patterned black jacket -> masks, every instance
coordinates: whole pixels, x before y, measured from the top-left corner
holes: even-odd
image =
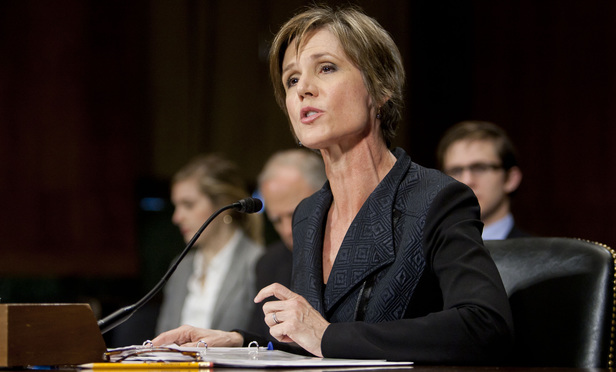
[[[481,225],[477,200],[469,188],[437,171],[419,166],[400,148],[393,151],[398,160],[394,167],[368,198],[349,228],[335,260],[326,286],[322,279],[322,249],[325,220],[333,197],[328,184],[312,196],[301,203],[295,211],[293,227],[294,243],[293,290],[306,298],[331,324],[326,330],[321,345],[324,356],[348,358],[383,358],[391,360],[409,360],[417,363],[460,364],[488,364],[502,361],[509,351],[512,340],[513,326],[508,300],[497,270],[481,240]]]

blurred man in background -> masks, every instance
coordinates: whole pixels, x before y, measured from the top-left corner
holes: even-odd
[[[448,129],[437,146],[437,160],[439,168],[445,173],[470,187],[478,198],[481,210],[481,218],[484,224],[484,228],[482,236],[484,240],[495,240],[528,236],[528,234],[517,228],[511,210],[511,196],[518,188],[522,180],[522,172],[518,165],[516,157],[516,150],[504,130],[492,123],[481,121],[463,121]]]
[[[257,290],[275,282],[290,287],[291,280],[293,240],[292,233],[292,219],[295,208],[305,198],[311,195],[321,188],[326,180],[324,165],[321,157],[312,151],[300,149],[293,149],[275,153],[266,163],[258,179],[258,186],[264,202],[266,214],[279,236],[280,240],[268,245],[265,253],[259,260],[256,267],[256,278]],[[263,303],[256,304],[250,331],[266,336],[269,335],[269,327],[264,323],[262,308]]]

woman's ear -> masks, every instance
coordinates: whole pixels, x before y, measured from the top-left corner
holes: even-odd
[[[379,104],[377,108],[379,108],[379,109],[386,105],[389,102],[390,98],[391,97],[384,97],[379,103]]]
[[[381,119],[381,118],[383,114],[383,108],[389,101],[389,97],[386,97],[382,99],[377,106],[375,106],[376,115],[377,119]]]

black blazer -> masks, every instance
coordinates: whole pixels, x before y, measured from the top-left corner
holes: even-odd
[[[514,225],[510,231],[509,232],[506,238],[509,239],[514,238],[518,238],[531,237],[531,234],[530,234],[525,231],[520,229],[516,226]]]
[[[278,241],[266,247],[266,252],[258,261],[256,267],[256,291],[258,292],[264,287],[273,283],[279,283],[290,289],[292,266],[292,252],[286,247],[282,241]],[[274,340],[269,333],[269,328],[264,320],[264,314],[262,308],[264,303],[275,298],[272,297],[260,303],[254,305],[252,320],[247,330],[255,335],[259,335],[270,341]],[[265,343],[262,340],[260,344]]]
[[[323,337],[321,346],[324,357],[361,358],[384,358],[390,360],[409,360],[417,363],[460,364],[478,364],[499,363],[509,351],[513,334],[512,318],[506,293],[495,265],[482,243],[478,202],[468,187],[439,172],[416,165],[402,149],[395,149],[394,154],[398,159],[394,167],[369,197],[350,226],[338,253],[326,286],[322,281],[322,251],[324,223],[333,198],[328,185],[299,205],[295,212],[293,229],[294,243],[293,290],[306,298],[331,323]]]

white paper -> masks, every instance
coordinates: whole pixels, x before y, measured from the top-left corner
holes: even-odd
[[[180,351],[199,351],[203,362],[212,362],[216,366],[247,368],[269,368],[288,367],[292,368],[319,367],[361,367],[409,366],[414,364],[410,362],[393,362],[375,359],[354,359],[322,358],[299,355],[277,350],[269,350],[263,347],[190,347],[166,346]],[[148,353],[126,359],[127,362],[142,361],[178,361],[178,356],[173,353]],[[139,345],[135,348],[144,348]]]

